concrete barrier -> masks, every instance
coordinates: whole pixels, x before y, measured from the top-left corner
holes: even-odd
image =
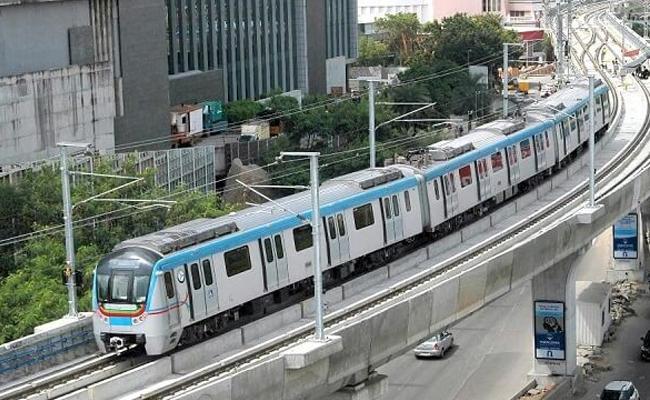
[[[132,369],[127,373],[119,375],[96,384],[92,385],[88,388],[89,397],[93,400],[112,400],[126,393],[140,389],[145,386],[153,384],[168,376],[172,373],[171,357],[164,357],[157,360],[139,367]]]
[[[433,298],[431,324],[430,331],[433,332],[437,331],[455,321],[457,310],[459,287],[459,280],[456,278],[451,278],[443,282],[433,289]]]
[[[362,278],[346,283],[342,285],[343,299],[347,299],[363,291],[384,281],[388,278],[388,268],[385,266],[365,274]]]
[[[92,328],[92,313],[80,313],[80,317],[76,319],[64,318],[36,327],[35,333],[0,346],[0,386],[46,369],[61,365],[72,360],[98,352],[94,339]]]
[[[416,267],[423,262],[427,260],[428,256],[428,252],[426,248],[422,248],[413,253],[406,256],[403,259],[391,262],[387,267],[388,271],[387,276],[388,278],[392,278],[403,273],[408,270]]]
[[[487,268],[479,268],[463,272],[459,277],[458,306],[457,304],[458,311],[461,315],[457,315],[457,320],[469,314],[482,307],[485,303],[485,292],[487,277]]]
[[[464,242],[470,239],[478,234],[486,231],[491,228],[491,222],[489,218],[481,218],[481,219],[462,229],[460,233],[461,233],[461,241]]]
[[[399,354],[406,348],[409,313],[409,304],[405,302],[381,311],[381,312],[370,317],[371,332],[370,355],[370,370],[373,370]]]
[[[547,179],[537,187],[537,199],[540,200],[546,195],[551,192],[552,188],[552,181],[549,179]]]
[[[515,200],[515,206],[517,214],[519,212],[533,203],[538,199],[537,191],[536,190],[524,194],[519,197]]]
[[[193,391],[187,392],[176,397],[177,400],[231,400],[232,381],[229,377],[225,379],[208,383]]]
[[[339,303],[343,300],[343,290],[341,286],[337,286],[326,291],[323,296],[323,300],[325,305],[326,310],[333,305]],[[301,314],[303,319],[313,317],[315,313],[314,302],[314,297],[302,301],[300,304],[301,308]],[[363,277],[354,279],[350,282],[352,282],[363,279]]]
[[[429,337],[431,332],[430,330],[433,304],[433,292],[429,291],[421,294],[409,300],[408,324],[407,337],[407,345],[409,346],[417,344],[425,338]]]
[[[89,396],[88,390],[84,389],[79,391],[71,393],[68,394],[60,397],[57,397],[58,400],[91,400]],[[30,396],[30,400],[32,399]],[[47,399],[47,397],[44,398]]]
[[[511,280],[513,265],[512,253],[508,252],[501,257],[495,259],[492,263],[488,264],[485,288],[485,302],[487,303],[499,297],[508,292],[511,288]]]
[[[284,386],[284,359],[280,357],[256,365],[252,368],[241,371],[232,376],[231,389],[231,400],[248,400],[253,399],[276,400],[283,400]]]
[[[268,334],[272,333],[289,324],[299,321],[302,317],[302,309],[300,304],[296,304],[274,313],[268,316],[246,325],[241,328],[242,331],[243,343],[247,344]]]
[[[568,180],[568,172],[565,168],[555,174],[551,179],[551,185],[553,189],[555,189],[559,187],[565,182]]]
[[[195,369],[197,366],[208,362],[217,356],[242,347],[242,329],[236,328],[217,337],[195,345],[170,355],[173,373],[180,373],[191,369]]]
[[[455,247],[462,242],[461,232],[454,232],[438,240],[434,243],[428,246],[427,249],[428,258],[431,259],[445,252],[446,251]]]
[[[328,379],[328,384],[334,386],[352,376],[365,373],[366,376],[359,376],[361,380],[367,377],[371,342],[371,334],[372,330],[370,320],[366,319],[340,330],[336,331],[336,335],[341,336],[343,344],[343,351],[330,356],[330,367]]]
[[[490,214],[490,223],[492,227],[502,222],[506,219],[516,214],[516,207],[514,203],[509,203],[503,205],[497,210]]]

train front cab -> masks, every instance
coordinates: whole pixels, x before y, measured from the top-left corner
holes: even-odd
[[[170,313],[157,311],[166,311],[170,308],[163,294],[161,285],[156,284],[157,279],[152,280],[155,262],[163,257],[153,251],[142,248],[124,248],[112,252],[100,261],[95,271],[93,298],[93,307],[94,311],[93,326],[96,341],[100,349],[104,351],[122,348],[133,344],[145,345],[148,354],[159,354],[174,347],[176,343],[170,344],[165,343],[168,339]]]

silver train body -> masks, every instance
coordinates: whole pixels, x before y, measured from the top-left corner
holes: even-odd
[[[100,261],[95,271],[93,290],[94,332],[98,344],[103,351],[133,343],[144,344],[147,354],[160,354],[175,349],[182,337],[200,336],[252,312],[267,312],[295,292],[310,286],[312,247],[311,227],[306,222],[270,202],[216,219],[200,219],[123,242]],[[586,82],[579,82],[525,108],[523,118],[498,120],[476,128],[461,138],[435,143],[420,154],[416,165],[396,165],[359,171],[324,182],[320,188],[322,265],[326,275],[336,270],[339,277],[351,272],[358,260],[425,233],[451,230],[470,215],[476,214],[515,195],[523,188],[564,165],[569,157],[588,141],[588,88]],[[596,88],[595,127],[600,133],[609,126],[611,115],[608,87],[599,82]],[[310,218],[310,194],[306,191],[278,200],[283,207]]]

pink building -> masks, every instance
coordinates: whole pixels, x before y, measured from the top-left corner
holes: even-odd
[[[471,15],[477,15],[486,12],[494,12],[506,15],[508,0],[433,0],[433,12],[434,18],[439,20],[453,15],[459,13],[465,13]]]

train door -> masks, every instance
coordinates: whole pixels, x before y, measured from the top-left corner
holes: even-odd
[[[166,294],[169,319],[169,324],[172,329],[180,324],[179,308],[178,304],[179,300],[177,294],[174,282],[173,271],[168,271],[164,273],[163,280],[164,285]]]
[[[484,200],[491,196],[491,181],[486,159],[480,159],[477,161],[478,177],[480,192],[481,199]]]
[[[392,208],[391,201],[390,197],[384,197],[382,200],[382,206],[384,220],[384,224],[386,236],[386,243],[392,243],[396,240],[393,218]]]
[[[349,238],[346,227],[344,215],[340,213],[336,215],[338,233],[339,241],[339,247],[342,260],[350,260],[350,247]]]
[[[444,189],[447,207],[448,213],[448,218],[456,214],[458,206],[458,196],[455,190],[455,184],[452,173],[444,175],[443,179],[444,185]]]
[[[266,237],[261,240],[261,246],[264,264],[264,268],[266,281],[266,286],[267,290],[271,291],[276,289],[280,286],[279,278],[278,269],[276,261],[275,253],[273,249],[273,244],[272,237]]]
[[[544,134],[534,136],[534,142],[537,155],[537,162],[538,172],[545,170],[547,165],[546,160],[545,147],[544,138]]]
[[[192,296],[193,312],[193,317],[195,321],[198,321],[204,319],[207,313],[207,305],[205,293],[202,280],[201,273],[198,261],[196,262],[192,262],[189,266],[189,284]]]
[[[515,185],[519,182],[520,176],[520,172],[516,148],[516,144],[508,147],[508,158],[510,167],[511,179],[511,185]]]
[[[398,241],[403,239],[404,235],[403,230],[403,222],[400,208],[400,204],[398,195],[394,194],[392,195],[393,215],[393,219],[395,235],[395,239]]]
[[[217,287],[212,268],[211,262],[208,258],[201,261],[201,271],[203,279],[204,287],[204,291],[206,303],[206,312],[210,315],[216,314],[219,308],[217,292]]]
[[[276,234],[273,239],[274,245],[276,263],[278,275],[278,279],[280,286],[283,286],[289,282],[288,261],[284,249],[284,245],[282,237],[280,234]]]
[[[340,264],[341,260],[341,256],[337,230],[336,226],[336,222],[333,215],[326,218],[326,224],[327,238],[329,246],[330,256],[330,265],[336,265]]]
[[[189,275],[187,265],[184,264],[174,269],[172,278],[175,278],[176,298],[179,303],[185,304],[186,305],[178,307],[181,325],[185,326],[191,324],[193,319],[193,307],[192,298],[189,281]]]

